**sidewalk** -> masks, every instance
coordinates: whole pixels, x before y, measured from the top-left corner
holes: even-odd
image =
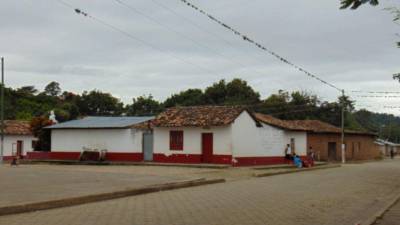
[[[214,171],[211,169],[177,168],[168,167],[168,168],[120,166],[73,166],[51,165],[20,165],[17,167],[12,167],[4,165],[0,167],[0,176],[1,180],[0,185],[0,207],[19,204],[24,204],[90,195],[102,193],[112,192],[141,187],[203,178],[201,173]]]

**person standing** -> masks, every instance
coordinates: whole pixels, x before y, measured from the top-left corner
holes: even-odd
[[[315,161],[315,153],[311,145],[309,148],[308,155],[310,158],[311,159],[314,161]]]
[[[285,153],[284,151],[285,155],[285,159],[289,161],[292,160],[292,152],[290,144],[287,144],[287,145],[285,149]]]
[[[390,151],[390,155],[391,159],[394,159],[394,153],[393,146]]]
[[[307,164],[309,167],[313,167],[314,165],[315,157],[315,153],[312,147],[313,146],[310,146],[308,151],[307,154]]]

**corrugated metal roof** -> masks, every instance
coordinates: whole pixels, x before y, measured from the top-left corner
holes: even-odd
[[[82,119],[69,121],[62,123],[57,124],[46,127],[46,129],[88,129],[111,128],[125,128],[129,127],[154,119],[154,117],[86,117]]]

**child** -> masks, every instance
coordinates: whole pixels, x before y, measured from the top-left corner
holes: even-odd
[[[301,158],[297,155],[294,155],[293,159],[294,163],[297,168],[302,168],[302,162]]]

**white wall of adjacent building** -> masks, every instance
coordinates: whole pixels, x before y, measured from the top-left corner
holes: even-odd
[[[106,150],[109,152],[128,153],[137,152],[142,152],[142,139],[143,131],[135,129],[53,129],[51,132],[51,152],[80,152],[86,149]]]
[[[32,141],[38,140],[32,135],[5,135],[4,140],[4,150],[3,155],[6,156],[11,156],[16,153],[17,147],[17,143],[18,141],[22,141],[22,155],[26,155],[27,152],[33,151]]]
[[[231,148],[232,150],[231,131],[231,126],[223,126],[221,127],[212,127],[208,129],[193,127],[168,128],[162,127],[155,127],[153,133],[154,131],[154,153],[163,154],[167,156],[173,154],[191,154],[202,155],[202,133],[213,133],[213,155],[231,155],[232,153]],[[183,151],[177,150],[170,150],[170,131],[183,131]]]
[[[263,123],[261,127],[257,127],[252,117],[246,112],[244,112],[236,119],[232,125],[232,135],[233,157],[259,157],[280,156],[284,156],[284,150],[286,145],[291,143],[291,139],[294,137],[296,153],[300,155],[306,155],[306,145],[307,139],[306,132],[289,132]]]

